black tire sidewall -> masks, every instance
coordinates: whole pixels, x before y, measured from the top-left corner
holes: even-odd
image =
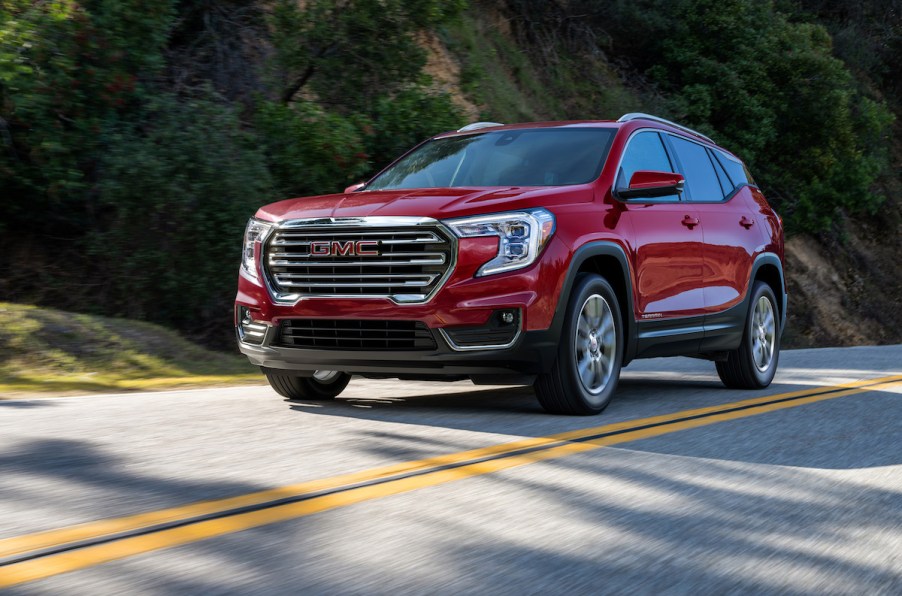
[[[352,379],[348,373],[341,373],[328,382],[324,383],[312,377],[303,377],[293,373],[289,370],[272,369],[261,367],[271,387],[279,394],[291,400],[328,400],[332,399],[341,393]]]
[[[587,414],[599,413],[608,405],[616,389],[619,378],[624,348],[623,324],[619,303],[611,286],[603,277],[593,274],[585,274],[578,278],[570,298],[561,337],[557,364],[559,368],[561,381],[565,391],[576,397]],[[614,369],[606,387],[600,394],[594,395],[587,391],[580,380],[576,364],[575,341],[577,330],[577,319],[584,303],[593,293],[602,296],[611,309],[613,315],[616,346],[613,365]]]
[[[745,326],[741,355],[744,360],[743,364],[754,377],[757,385],[762,388],[769,385],[775,376],[778,365],[781,343],[780,313],[773,290],[766,284],[758,281],[753,288],[752,298],[749,305]],[[770,301],[775,320],[774,352],[770,366],[766,371],[760,371],[754,362],[753,345],[753,321],[756,304],[763,295]]]
[[[333,398],[342,392],[349,383],[351,376],[345,373],[340,373],[332,379],[326,382],[321,381],[313,377],[305,378],[301,381],[306,385],[310,392],[323,399],[329,399]]]

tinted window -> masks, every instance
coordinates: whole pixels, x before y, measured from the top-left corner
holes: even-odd
[[[651,131],[637,133],[631,138],[624,154],[618,177],[617,188],[627,188],[632,175],[637,171],[644,170],[670,172],[675,171],[669,159],[659,134]],[[679,195],[671,195],[666,197],[662,197],[657,200],[677,200]]]
[[[738,186],[751,182],[748,174],[742,163],[734,159],[719,151],[713,151],[719,162],[726,170],[734,186]]]
[[[718,201],[723,199],[723,193],[712,163],[704,146],[675,136],[670,136],[678,159],[683,169],[690,200],[695,201]]]
[[[443,138],[430,141],[403,158],[368,184],[366,190],[476,186],[541,186],[581,184],[591,182],[599,175],[615,131],[608,128],[570,128],[566,129],[534,129],[499,131]]]
[[[731,193],[734,187],[730,179],[722,166],[714,156],[712,151],[709,148],[708,153],[714,167],[718,180],[720,183],[722,192],[725,197]]]
[[[630,179],[636,171],[645,170],[670,172],[674,171],[658,133],[648,131],[639,133],[632,137],[626,150],[621,164],[618,187],[627,187]]]

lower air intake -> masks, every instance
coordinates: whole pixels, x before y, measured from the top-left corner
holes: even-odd
[[[326,350],[372,350],[393,351],[416,350],[436,350],[436,345],[433,335],[425,324],[419,321],[291,319],[281,323],[278,339],[279,345],[286,347]]]

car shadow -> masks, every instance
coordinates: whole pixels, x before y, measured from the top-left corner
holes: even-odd
[[[764,391],[727,390],[713,374],[697,367],[683,372],[686,380],[680,380],[680,373],[641,370],[625,373],[612,402],[601,416],[587,417],[554,416],[544,413],[530,387],[480,388],[461,382],[450,385],[432,384],[436,391],[399,393],[400,383],[386,384],[386,390],[367,390],[367,394],[342,396],[331,402],[285,401],[290,410],[300,415],[350,417],[374,422],[464,430],[513,438],[543,436],[736,402],[825,386],[798,375],[794,378],[779,379]],[[632,449],[695,457],[827,469],[850,469],[900,464],[902,460],[902,442],[896,440],[897,429],[885,421],[902,419],[902,396],[886,391],[871,391],[742,418],[627,444]],[[379,437],[364,430],[364,440],[379,442]],[[391,451],[393,447],[373,445],[377,449]],[[429,385],[416,384],[416,388],[429,390]],[[413,440],[419,433],[413,432],[406,439]],[[499,439],[491,438],[485,444],[495,444]]]

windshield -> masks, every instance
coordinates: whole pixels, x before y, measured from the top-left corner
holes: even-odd
[[[414,188],[508,186],[548,186],[581,184],[590,182],[598,177],[605,160],[615,128],[583,128],[528,129],[499,131],[431,140],[400,160],[369,183],[365,190],[409,189]]]

